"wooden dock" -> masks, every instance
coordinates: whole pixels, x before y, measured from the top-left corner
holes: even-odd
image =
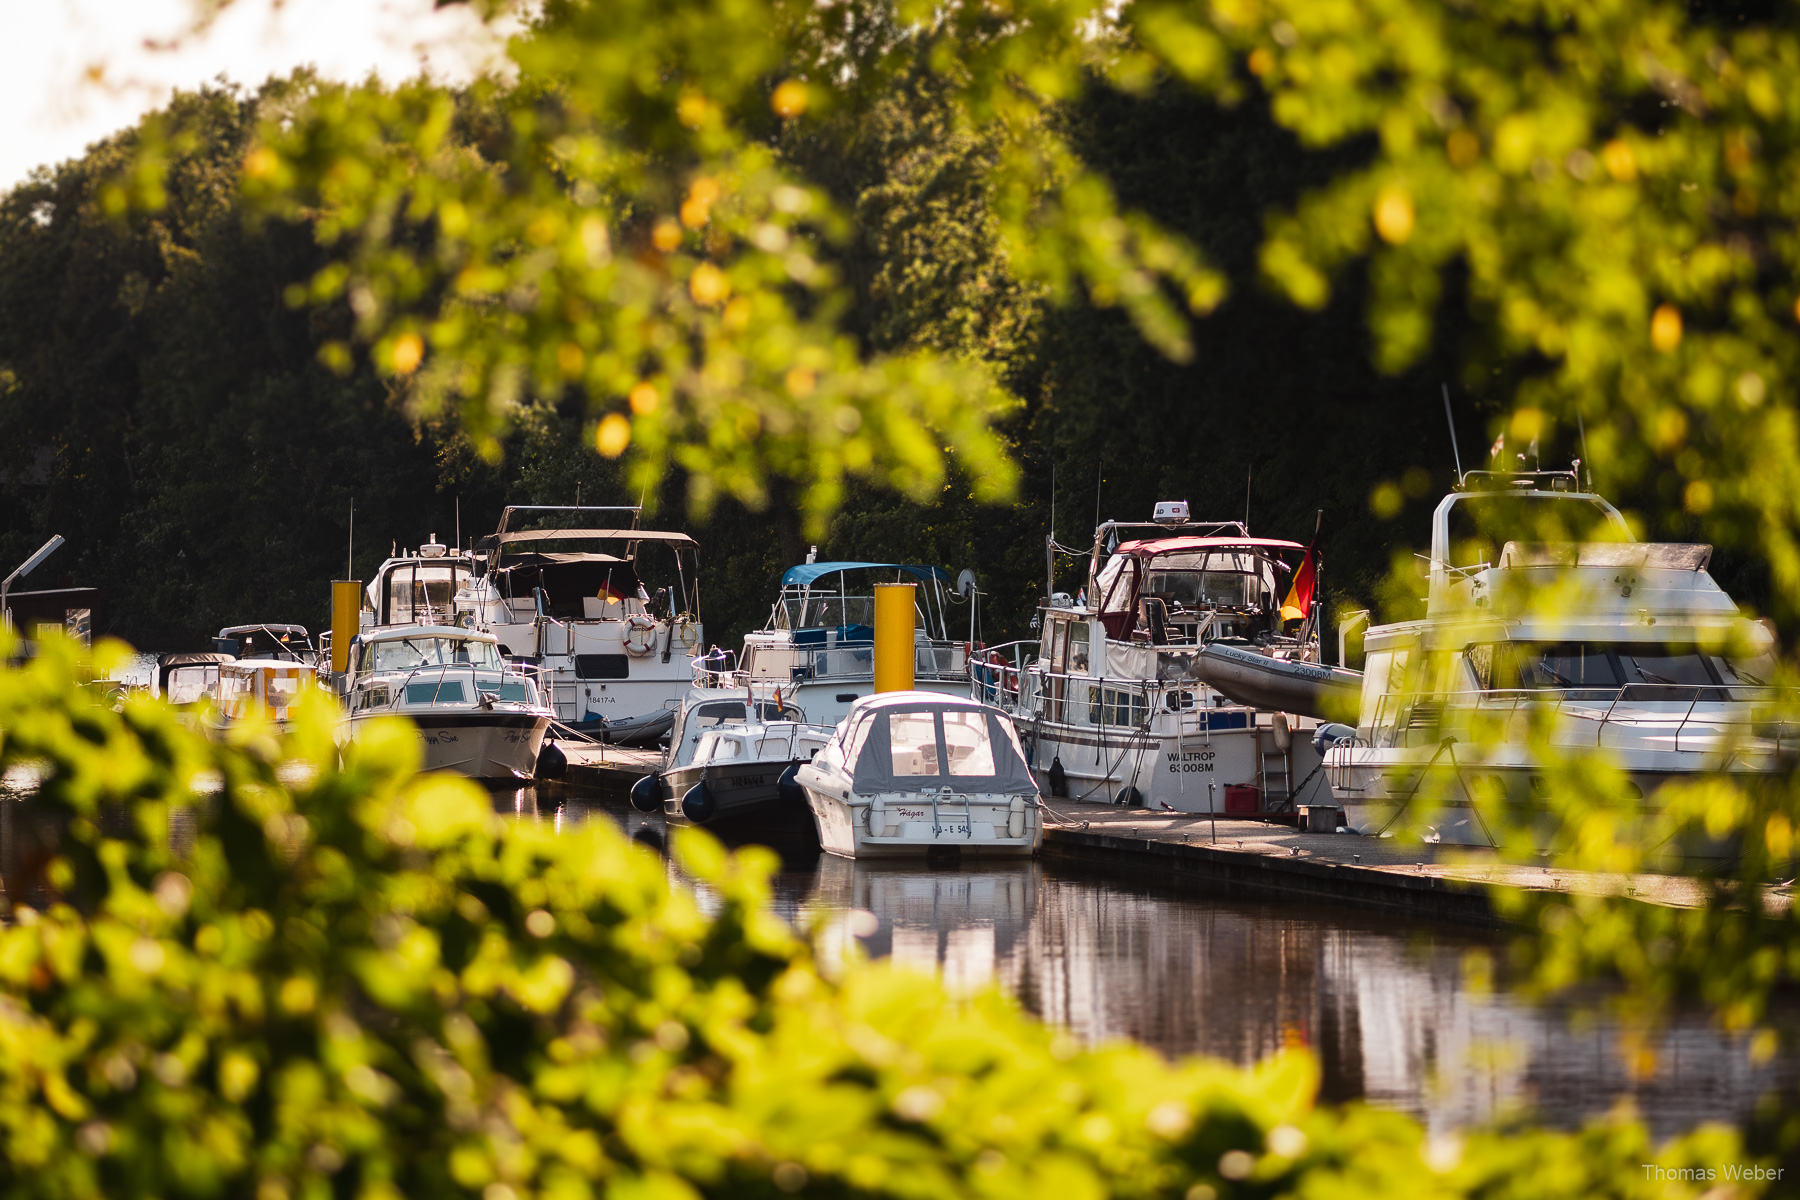
[[[1306,833],[1289,826],[1254,820],[1156,812],[1052,799],[1042,854],[1047,861],[1095,872],[1156,881],[1206,893],[1237,898],[1306,900],[1488,928],[1507,925],[1493,908],[1485,885],[1496,883],[1533,890],[1623,894],[1641,902],[1683,906],[1700,903],[1700,892],[1690,878],[1665,875],[1602,875],[1565,870],[1556,866],[1504,864],[1493,853],[1469,847],[1447,847],[1345,834]],[[1792,888],[1771,887],[1764,898],[1773,910],[1791,905]]]
[[[572,785],[609,788],[628,787],[640,777],[660,770],[662,762],[661,751],[653,749],[641,749],[608,745],[560,742],[569,762],[563,781]]]

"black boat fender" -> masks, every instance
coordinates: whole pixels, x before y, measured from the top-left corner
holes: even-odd
[[[1067,773],[1060,761],[1060,756],[1054,756],[1047,772],[1047,780],[1052,798],[1068,798],[1068,790]]]
[[[654,773],[642,777],[635,781],[630,790],[630,802],[635,810],[646,813],[660,812],[662,808],[659,777]]]
[[[697,824],[706,824],[717,812],[717,801],[702,778],[688,789],[682,800],[682,812],[687,819]]]
[[[777,792],[782,801],[802,807],[806,807],[807,803],[804,788],[797,782],[797,773],[802,763],[793,763],[783,770],[777,782]]]
[[[538,780],[559,780],[565,775],[568,763],[567,756],[554,741],[546,741],[542,746],[535,766],[534,775]]]

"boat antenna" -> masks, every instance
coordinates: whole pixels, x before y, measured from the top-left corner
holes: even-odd
[[[1244,526],[1244,534],[1248,537],[1249,531],[1251,504],[1251,489],[1253,478],[1253,463],[1247,466],[1246,487],[1246,502]]]
[[[353,558],[354,538],[354,497],[350,499],[349,522],[349,534],[348,538],[346,580],[354,578]]]
[[[1586,466],[1588,479],[1587,490],[1592,491],[1591,476],[1591,465],[1585,435],[1585,427],[1582,415],[1578,409],[1577,414],[1578,431],[1581,445],[1582,457],[1582,464]],[[1577,481],[1578,487],[1581,482],[1578,477]]]
[[[581,482],[578,478],[577,484],[575,505],[578,510],[581,503]]]
[[[1097,465],[1096,494],[1095,525],[1097,529],[1101,522],[1100,514],[1101,510],[1101,496],[1103,480],[1104,459],[1101,455]]]
[[[457,553],[461,553],[460,526],[460,495],[455,498],[455,543]]]
[[[1442,391],[1455,462],[1457,481],[1459,488],[1463,482],[1464,474],[1460,461],[1460,452],[1457,440],[1454,420],[1447,383],[1441,383]]]
[[[1051,466],[1050,529],[1046,536],[1046,566],[1047,570],[1045,598],[1046,604],[1054,594],[1054,570],[1056,479],[1056,465],[1053,457]]]

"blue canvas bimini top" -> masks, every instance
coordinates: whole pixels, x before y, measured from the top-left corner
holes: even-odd
[[[806,586],[826,575],[851,570],[894,570],[906,572],[922,579],[934,579],[943,583],[951,581],[948,573],[939,567],[922,564],[907,564],[860,562],[823,562],[793,566],[788,569],[781,581],[783,586]]]

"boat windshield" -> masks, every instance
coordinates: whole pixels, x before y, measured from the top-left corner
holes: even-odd
[[[1148,575],[1142,595],[1161,598],[1173,608],[1195,609],[1221,607],[1244,608],[1256,606],[1258,597],[1255,577],[1248,573],[1231,571],[1152,570]]]
[[[838,627],[860,627],[872,629],[874,618],[873,596],[847,595],[836,593],[806,595],[798,592],[785,594],[777,607],[774,628],[789,630]]]
[[[166,697],[170,703],[179,705],[195,703],[204,697],[216,696],[219,676],[219,664],[204,664],[200,665],[176,667],[170,670],[165,681]]]
[[[1449,514],[1449,565],[1463,567],[1496,564],[1500,551],[1509,541],[1525,544],[1611,542],[1630,540],[1605,507],[1585,497],[1550,492],[1522,492],[1514,494],[1470,494],[1459,497]]]
[[[374,671],[412,670],[419,667],[464,665],[498,670],[502,664],[497,647],[491,642],[473,639],[446,637],[410,637],[378,641],[372,644],[370,669]]]
[[[1467,648],[1467,660],[1482,690],[1617,690],[1622,687],[1642,685],[1689,688],[1739,684],[1743,682],[1724,659],[1689,646],[1662,644],[1541,643],[1537,642],[1478,643]]]

